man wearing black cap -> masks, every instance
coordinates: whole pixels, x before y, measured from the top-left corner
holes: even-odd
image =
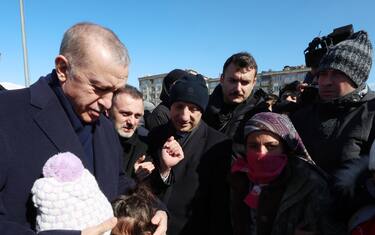
[[[164,77],[162,86],[162,90],[160,96],[161,103],[153,110],[151,114],[147,115],[147,117],[145,117],[145,125],[148,130],[151,130],[156,127],[159,126],[163,125],[169,122],[170,118],[169,113],[170,103],[169,105],[170,94],[170,90],[173,84],[178,80],[184,76],[189,75],[187,74],[189,73],[184,70],[179,69],[175,69],[171,71]]]
[[[375,129],[373,125],[375,118],[375,95],[366,84],[372,64],[372,45],[366,32],[359,31],[331,48],[319,63],[318,72],[319,97],[320,101],[299,111],[292,116],[292,120],[313,160],[327,173],[334,177],[334,188],[338,194],[338,202],[344,202],[342,206],[351,206],[339,215],[347,216],[360,207],[367,200],[364,194],[360,201],[354,200],[354,192],[359,193],[367,187],[361,187],[358,176],[366,171],[368,166],[368,158],[363,155],[368,155],[375,136]]]
[[[150,150],[160,174],[153,173],[153,186],[157,194],[165,203],[170,213],[170,219],[168,225],[168,234],[173,235],[192,234],[196,235],[223,234],[231,234],[229,214],[229,188],[226,180],[230,167],[231,141],[223,134],[208,126],[201,118],[208,102],[208,92],[203,76],[190,74],[177,81],[170,91],[170,102],[171,106],[170,113],[170,122],[151,131],[149,136],[150,142]],[[180,149],[184,152],[175,154]],[[179,146],[174,145],[176,140]]]

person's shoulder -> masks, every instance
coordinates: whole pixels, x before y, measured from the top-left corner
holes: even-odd
[[[21,88],[23,89],[12,90],[8,90],[0,92],[0,105],[5,105],[7,104],[12,105],[12,103],[22,101],[24,101],[27,96],[28,98],[30,93],[29,88]],[[8,102],[11,101],[13,102]]]
[[[369,91],[367,95],[363,97],[363,101],[364,101],[362,105],[368,107],[368,111],[371,112],[375,112],[375,92],[373,91]]]
[[[202,120],[201,121],[200,128],[202,128],[206,130],[207,135],[207,139],[211,141],[216,143],[221,142],[231,141],[229,137],[215,129],[208,125]]]
[[[149,144],[153,144],[153,142],[158,142],[163,141],[169,136],[167,136],[170,131],[171,127],[169,121],[168,123],[158,126],[157,126],[149,131],[147,138],[147,143]]]
[[[30,92],[28,88],[23,89],[0,92],[0,117],[4,117],[5,119],[10,120],[12,120],[8,118],[17,115],[26,114],[26,108],[30,103]],[[3,119],[1,118],[0,118],[1,121]]]
[[[292,177],[305,177],[307,181],[311,186],[318,187],[326,187],[328,184],[328,175],[321,169],[318,166],[306,161],[305,160],[298,157],[296,157],[291,159],[291,162],[294,168],[295,176]]]
[[[96,124],[96,128],[98,128],[106,134],[107,138],[110,138],[113,142],[114,138],[116,140],[118,140],[118,135],[110,119],[106,115],[102,114],[101,113],[99,120],[100,121]]]
[[[152,114],[156,115],[154,114],[164,113],[168,112],[169,114],[169,109],[164,103],[161,103],[155,107],[155,109],[150,113]]]
[[[317,112],[313,110],[317,107],[315,107],[315,104],[309,104],[309,105],[302,107],[294,112],[290,115],[290,118],[293,124],[295,124],[295,122],[302,121],[302,122],[306,121],[306,117],[309,116],[311,116],[312,113]]]

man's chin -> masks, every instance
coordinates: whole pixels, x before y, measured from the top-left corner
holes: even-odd
[[[121,130],[119,131],[118,132],[118,133],[121,137],[126,138],[131,138],[133,135],[135,131],[129,132],[125,132]]]
[[[193,129],[192,128],[191,126],[179,126],[181,127],[177,127],[176,130],[182,132],[189,132]]]
[[[230,104],[239,104],[243,102],[244,100],[244,98],[242,97],[235,97],[237,98],[233,98],[230,100],[229,101]]]
[[[88,113],[84,113],[79,116],[79,117],[81,120],[82,121],[85,123],[93,123],[99,119],[100,115],[89,115]]]

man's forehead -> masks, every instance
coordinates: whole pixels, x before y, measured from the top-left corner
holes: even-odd
[[[116,99],[116,103],[121,103],[121,106],[129,106],[129,104],[138,104],[135,106],[142,106],[143,109],[143,100],[139,98],[134,97],[129,94],[125,93],[120,93],[122,94],[118,94],[115,99]]]
[[[193,103],[182,101],[177,101],[172,104],[174,104],[178,106],[187,106],[187,107],[196,109],[200,110],[199,106]]]

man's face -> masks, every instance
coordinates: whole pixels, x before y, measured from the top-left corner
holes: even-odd
[[[144,114],[144,107],[143,100],[134,98],[126,93],[121,94],[117,95],[114,101],[113,106],[111,109],[111,114],[112,120],[117,131],[119,135],[125,138],[129,138],[133,135],[137,128],[140,121]]]
[[[170,112],[171,120],[176,130],[183,132],[191,132],[199,123],[201,119],[202,115],[202,113],[198,106],[194,104],[180,101],[176,101],[178,102],[174,102],[171,106]]]
[[[100,113],[110,109],[112,101],[113,92],[119,88],[125,85],[128,77],[128,66],[119,65],[112,57],[106,49],[99,46],[89,49],[90,62],[88,66],[82,68],[78,67],[74,67],[74,75],[71,71],[71,67],[66,66],[70,64],[64,56],[58,56],[56,59],[56,69],[64,93],[72,105],[74,110],[81,120],[86,123],[92,123],[99,119]],[[59,63],[65,63],[67,64],[64,66],[68,68],[64,71],[59,68]]]
[[[256,78],[256,70],[248,67],[244,68],[240,68],[235,65],[231,62],[226,69],[224,74],[220,77],[220,82],[222,86],[224,102],[228,104],[238,104],[244,102],[250,95],[255,84]]]
[[[350,80],[345,74],[340,71],[336,70],[327,70],[319,73],[318,77],[319,93],[321,99],[327,101],[339,98],[344,96],[352,92],[356,89]]]

